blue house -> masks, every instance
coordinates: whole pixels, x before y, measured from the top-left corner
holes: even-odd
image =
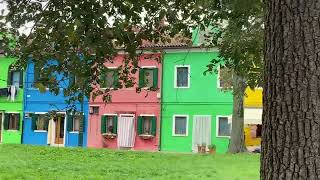
[[[74,147],[78,146],[87,147],[87,134],[89,107],[88,101],[86,99],[83,104],[78,102],[73,104],[66,103],[69,98],[63,95],[63,88],[67,87],[71,83],[70,78],[63,78],[63,75],[57,75],[57,79],[60,79],[59,84],[59,89],[58,95],[52,93],[47,90],[44,92],[40,92],[40,90],[34,86],[34,82],[39,78],[39,68],[34,63],[30,63],[26,70],[25,80],[24,103],[23,137],[22,142],[23,144],[44,145],[66,147]],[[71,113],[70,108],[71,106],[73,110]]]

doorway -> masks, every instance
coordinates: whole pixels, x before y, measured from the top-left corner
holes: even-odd
[[[4,113],[2,112],[0,112],[0,143],[2,143],[2,135],[3,123]]]
[[[134,127],[135,123],[134,122],[134,115],[130,114],[121,114],[118,120],[118,135],[117,139],[118,147],[121,148],[130,148],[134,147],[135,139],[135,132]]]
[[[199,116],[194,116],[193,128],[193,132],[192,151],[194,152],[198,152],[198,145],[204,145],[204,144],[208,147],[209,144],[210,146],[212,142],[211,139],[211,116],[202,115],[204,116],[197,115]]]
[[[54,120],[55,126],[55,144],[59,145],[63,145],[64,144],[65,130],[65,115],[63,114],[59,114],[52,120]]]

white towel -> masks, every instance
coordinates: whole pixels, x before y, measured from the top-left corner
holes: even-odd
[[[10,99],[13,103],[15,100],[16,92],[16,88],[13,84],[12,86],[10,86],[8,90],[9,93],[8,98],[8,102]]]
[[[134,147],[135,139],[134,117],[120,117],[118,121],[118,138],[117,136],[118,147]]]
[[[53,119],[51,119],[50,121],[49,119],[48,129],[47,140],[47,144],[50,145],[56,144],[55,143],[55,123]]]

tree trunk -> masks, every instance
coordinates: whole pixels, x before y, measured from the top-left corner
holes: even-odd
[[[231,153],[235,153],[246,152],[247,150],[245,145],[244,132],[244,107],[243,105],[244,101],[244,97],[246,86],[245,79],[241,76],[240,76],[235,73],[233,75],[233,108],[232,123],[231,138],[228,151]]]
[[[261,180],[278,179],[320,179],[320,68],[320,0],[305,1],[297,0],[289,0],[285,1],[273,0],[266,1],[265,62],[265,82],[264,91],[262,143],[261,170]]]

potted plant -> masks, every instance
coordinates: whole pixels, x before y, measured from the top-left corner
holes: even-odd
[[[202,143],[201,147],[201,151],[200,152],[202,153],[206,153],[206,146],[207,148],[206,143]]]
[[[215,154],[216,150],[216,146],[213,144],[209,145],[208,144],[209,153],[211,154]]]

